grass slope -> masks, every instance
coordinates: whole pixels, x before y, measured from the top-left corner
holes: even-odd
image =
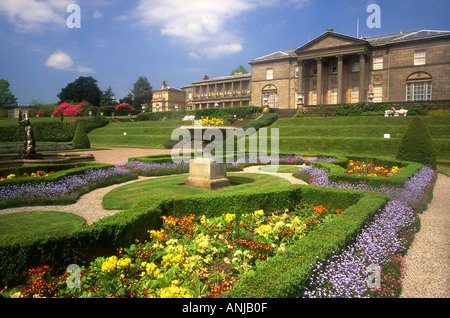
[[[307,117],[303,118],[288,118],[280,119],[269,128],[279,128],[280,142],[280,152],[294,152],[304,154],[331,153],[350,155],[385,156],[394,158],[399,143],[412,117]],[[450,116],[425,116],[423,119],[429,130],[438,151],[438,159],[446,161],[450,156]],[[391,139],[385,139],[383,134],[391,134]]]
[[[173,130],[183,125],[183,122],[178,120],[168,120],[166,121],[154,121],[132,122],[117,122],[109,123],[107,126],[93,130],[88,135],[92,145],[97,145],[115,147],[124,147],[147,148],[162,149],[164,148],[164,144],[171,136]]]

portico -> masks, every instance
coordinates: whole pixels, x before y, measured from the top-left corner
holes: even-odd
[[[370,49],[367,41],[360,39],[335,33],[331,29],[317,38],[296,50],[297,59],[299,72],[298,77],[298,88],[297,88],[299,99],[297,103],[305,105],[339,104],[346,103],[355,102],[355,95],[358,94],[356,102],[362,102],[366,100],[368,78],[366,78],[367,58]]]

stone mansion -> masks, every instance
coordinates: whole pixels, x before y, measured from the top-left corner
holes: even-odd
[[[161,111],[181,109],[189,110],[216,107],[227,107],[253,105],[257,106],[266,105],[272,108],[287,109],[296,109],[304,105],[325,105],[369,102],[446,101],[450,100],[450,31],[439,31],[425,30],[371,38],[357,38],[337,33],[330,29],[318,37],[294,50],[279,51],[250,61],[251,73],[209,79],[207,75],[202,79],[180,89],[172,89],[172,95],[164,82],[162,89],[154,91],[153,111]],[[165,100],[160,99],[164,94]]]

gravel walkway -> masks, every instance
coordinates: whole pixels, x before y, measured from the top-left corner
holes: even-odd
[[[150,149],[130,148],[108,147],[108,149],[102,150],[97,150],[78,152],[72,152],[75,154],[90,154],[94,155],[96,163],[97,162],[109,164],[122,164],[128,161],[128,158],[142,156],[146,156],[164,154],[171,154],[171,149]]]
[[[450,231],[449,223],[450,217],[450,178],[443,174],[439,174],[435,186],[433,193],[433,198],[426,211],[420,215],[421,227],[420,231],[416,234],[405,258],[407,268],[404,273],[402,298],[450,298],[450,277],[449,264],[450,258],[449,247],[450,239],[449,235]]]
[[[89,226],[90,225],[102,218],[120,212],[120,210],[105,210],[102,205],[103,197],[112,190],[119,187],[131,183],[155,178],[159,177],[140,177],[136,180],[127,181],[127,182],[106,187],[94,190],[80,197],[80,198],[76,203],[68,205],[31,206],[23,207],[11,208],[0,210],[0,215],[4,214],[34,211],[48,211],[72,213],[84,218]],[[259,166],[245,168],[243,172],[250,173],[264,173],[278,176],[290,181],[292,183],[305,183],[302,181],[292,177],[292,175],[288,173],[278,173],[264,172],[259,170]],[[115,159],[122,163],[120,156]]]

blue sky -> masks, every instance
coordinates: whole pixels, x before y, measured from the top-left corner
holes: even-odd
[[[325,32],[330,27],[336,32],[353,36],[357,36],[357,20],[359,19],[359,34],[369,37],[421,30],[450,30],[450,0],[407,0],[381,1],[356,0],[334,1],[306,0],[81,0],[0,0],[0,77],[9,81],[11,90],[21,104],[28,104],[34,101],[53,104],[58,101],[57,94],[69,83],[81,76],[93,76],[101,89],[106,90],[110,85],[118,100],[126,96],[139,76],[146,76],[154,89],[159,89],[164,79],[169,86],[179,88],[201,79],[204,74],[212,77],[228,75],[236,66],[243,65],[250,71],[249,61],[276,51],[295,49]],[[366,11],[370,3],[380,6],[381,28],[369,28],[365,22],[372,13]],[[66,9],[72,4],[76,4],[80,9],[80,28],[68,28],[67,21],[75,11]]]

